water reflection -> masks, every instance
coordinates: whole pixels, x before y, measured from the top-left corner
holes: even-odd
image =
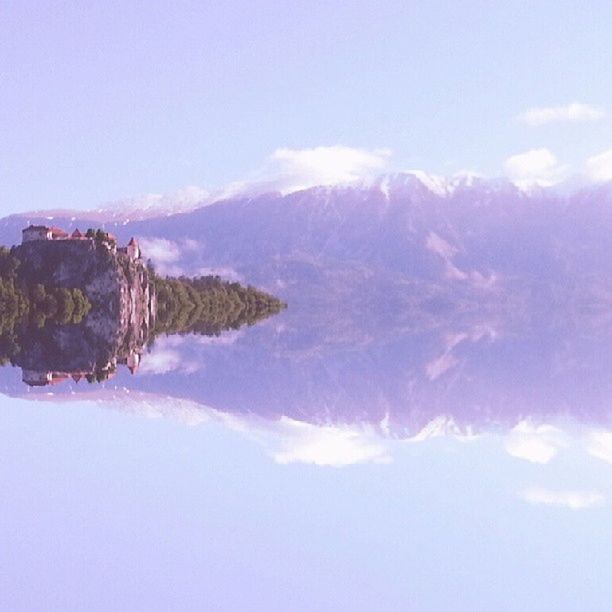
[[[23,350],[14,363],[22,369],[22,381],[16,380],[9,367],[2,370],[2,387],[8,395],[60,401],[90,399],[143,415],[175,417],[190,423],[217,422],[259,442],[276,462],[340,466],[361,463],[387,463],[393,460],[394,441],[414,443],[443,437],[469,442],[487,434],[499,436],[507,455],[535,464],[546,464],[565,450],[580,448],[590,456],[612,463],[612,427],[609,402],[612,390],[607,364],[612,360],[610,331],[600,316],[575,315],[561,323],[501,310],[493,317],[490,311],[441,316],[428,326],[418,325],[365,334],[360,340],[330,324],[324,330],[298,312],[289,311],[256,326],[215,336],[159,336],[153,343],[123,342],[102,349],[88,341],[83,326],[46,328],[22,339]],[[100,381],[100,385],[83,385],[83,380]],[[539,497],[535,493],[526,496],[530,501]]]
[[[29,325],[21,327],[15,335],[14,342],[18,348],[13,351],[11,362],[22,370],[22,382],[31,387],[44,387],[53,386],[70,381],[76,384],[83,380],[89,383],[98,383],[112,379],[116,374],[119,366],[123,366],[132,374],[136,374],[149,337],[149,329],[146,325],[117,327],[111,334],[105,329],[103,333],[99,333],[96,327],[96,322],[87,317],[81,324],[68,325],[48,324],[42,327]]]
[[[205,608],[252,609],[253,601],[267,609],[338,609],[329,599],[340,591],[344,602],[357,591],[367,610],[404,609],[407,601],[416,609],[532,609],[536,593],[538,609],[596,609],[609,599],[607,518],[612,491],[607,467],[612,463],[612,424],[609,418],[611,338],[606,325],[590,317],[567,317],[566,326],[499,311],[446,314],[426,324],[373,328],[346,326],[345,320],[328,318],[322,327],[296,308],[256,325],[215,336],[189,335],[160,336],[135,351],[141,358],[135,375],[118,363],[131,353],[110,352],[117,364],[115,375],[94,385],[68,377],[56,385],[24,385],[20,366],[42,364],[52,372],[83,372],[93,361],[78,361],[92,350],[76,331],[46,329],[41,337],[23,340],[22,363],[0,369],[1,392],[27,400],[7,401],[3,407],[3,482],[11,500],[3,506],[4,541],[21,565],[7,573],[11,580],[46,578],[43,593],[52,592],[65,574],[100,586],[99,601],[104,601],[110,573],[114,585],[125,581],[136,608],[156,608],[159,576],[168,570],[167,559],[183,563],[172,582],[191,597],[179,606],[187,610],[196,599]],[[584,576],[585,559],[594,567],[577,588],[550,590],[550,568],[565,567],[569,576]],[[45,562],[56,553],[59,537],[76,559],[70,572]],[[100,572],[82,572],[84,558],[101,549]],[[18,534],[37,533],[35,555],[26,554]],[[289,585],[278,607],[279,577]],[[347,568],[359,578],[357,587],[346,581]],[[316,588],[303,595],[305,576]],[[47,361],[42,346],[55,347]],[[72,590],[60,589],[69,601]]]

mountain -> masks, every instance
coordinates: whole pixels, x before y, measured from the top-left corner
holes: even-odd
[[[540,421],[566,414],[605,423],[609,418],[610,379],[606,366],[612,356],[612,258],[608,257],[612,223],[612,190],[609,185],[586,187],[568,194],[549,189],[522,191],[510,183],[469,177],[446,181],[415,174],[396,174],[357,184],[314,188],[285,195],[274,193],[235,197],[186,212],[121,223],[107,219],[106,227],[123,240],[137,235],[162,272],[195,274],[213,271],[263,287],[288,302],[289,310],[253,329],[212,340],[185,337],[161,339],[143,361],[142,373],[113,383],[165,396],[182,398],[232,414],[254,414],[273,421],[285,417],[315,424],[370,423],[400,437],[412,435],[443,414],[464,429],[509,428],[528,416]],[[25,224],[38,218],[20,215],[0,221],[0,239],[10,244]],[[59,226],[86,228],[83,220],[75,214],[54,220]],[[6,379],[5,392],[17,392]]]
[[[482,274],[524,271],[540,273],[563,269],[563,255],[579,246],[582,254],[599,246],[597,238],[604,236],[612,223],[612,192],[609,185],[583,189],[565,197],[544,188],[528,194],[507,182],[473,178],[443,183],[412,174],[396,174],[355,185],[317,187],[284,195],[274,193],[237,197],[213,203],[185,213],[173,213],[171,208],[143,221],[114,220],[114,213],[100,211],[95,218],[123,239],[131,235],[175,241],[181,251],[174,264],[187,267],[191,273],[199,266],[230,266],[241,272],[277,263],[280,279],[284,276],[282,263],[301,261],[306,268],[326,262],[340,268],[358,264],[421,278],[460,277],[475,272]],[[93,220],[91,214],[74,212],[56,215],[22,214],[4,218],[0,223],[0,241],[12,244],[20,238],[19,232],[25,223],[52,219],[54,224],[71,229]],[[448,268],[449,261],[456,269]]]
[[[195,274],[213,271],[263,287],[287,301],[293,307],[325,317],[324,313],[351,305],[351,316],[367,313],[367,319],[384,311],[385,319],[417,306],[421,312],[425,303],[461,308],[499,298],[499,294],[522,296],[538,291],[562,292],[577,282],[605,292],[605,277],[612,272],[612,259],[608,257],[608,241],[612,231],[612,190],[609,185],[593,186],[563,196],[548,188],[525,193],[508,182],[466,177],[445,182],[415,174],[395,174],[354,185],[317,187],[284,195],[274,193],[236,197],[177,214],[164,214],[137,221],[115,221],[110,213],[104,219],[104,226],[124,241],[134,234],[141,239],[160,272]],[[28,222],[49,222],[45,218],[29,215],[14,215],[0,220],[0,242],[11,244],[18,239],[21,228]],[[76,212],[54,218],[52,222],[65,228],[86,227],[91,219]],[[535,299],[548,300],[544,294]]]

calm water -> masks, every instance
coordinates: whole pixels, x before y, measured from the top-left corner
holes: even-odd
[[[303,325],[290,312],[259,326],[214,338],[160,338],[132,376],[123,366],[114,378],[101,384],[67,382],[40,388],[23,385],[19,368],[2,369],[0,477],[0,609],[16,610],[601,610],[609,608],[612,537],[612,425],[609,418],[611,344],[606,322],[588,317],[568,327],[533,319],[521,323],[469,317],[439,325],[364,333]]]

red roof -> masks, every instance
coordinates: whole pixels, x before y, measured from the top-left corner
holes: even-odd
[[[138,242],[137,241],[133,236],[128,243],[128,246],[138,246]]]
[[[80,238],[84,237],[84,233],[83,235],[77,227],[72,234],[72,237],[75,238]]]
[[[51,232],[53,236],[59,236],[64,237],[69,235],[63,229],[56,227],[49,227],[42,225],[31,225],[24,229],[23,232],[28,231],[36,231]]]

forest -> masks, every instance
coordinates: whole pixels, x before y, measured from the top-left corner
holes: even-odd
[[[163,277],[155,273],[153,266],[148,264],[148,280],[156,297],[156,315],[155,324],[149,336],[151,344],[157,335],[184,334],[218,335],[225,330],[237,329],[244,325],[251,325],[282,310],[287,305],[275,297],[253,287],[223,280],[219,276],[182,277]],[[13,359],[20,349],[21,340],[33,330],[42,328],[47,324],[68,325],[81,323],[91,310],[92,305],[83,291],[77,287],[71,288],[50,286],[36,282],[46,275],[33,274],[26,264],[21,265],[15,249],[0,248],[0,364]],[[87,235],[101,240],[107,237],[90,229]],[[45,266],[59,265],[57,261],[45,260]]]
[[[41,327],[50,322],[61,324],[79,323],[90,310],[91,304],[80,288],[63,288],[51,287],[38,283],[31,283],[20,274],[20,267],[18,258],[8,249],[0,246],[0,335],[10,334],[18,324],[26,322]]]
[[[219,335],[223,330],[237,329],[243,325],[251,325],[284,309],[287,305],[273,296],[250,286],[244,286],[236,282],[226,281],[217,276],[184,277],[161,277],[153,273],[151,277],[157,294],[157,316],[154,334],[186,334]]]
[[[83,292],[77,288],[65,288],[49,287],[39,283],[31,283],[20,274],[20,262],[10,249],[0,246],[0,365],[10,360],[19,349],[18,338],[23,329],[31,325],[41,328],[48,322],[63,324],[79,323],[87,314],[91,308],[91,304]]]

